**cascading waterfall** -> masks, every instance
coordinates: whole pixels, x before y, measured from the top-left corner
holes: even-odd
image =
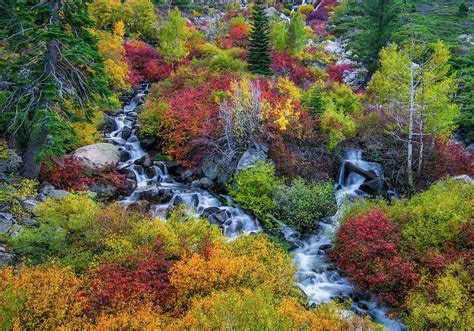
[[[319,304],[327,302],[333,298],[357,298],[357,302],[352,303],[352,309],[359,313],[368,314],[377,322],[383,325],[389,330],[397,331],[406,329],[400,321],[390,319],[385,316],[389,309],[374,300],[364,300],[367,294],[359,292],[346,278],[341,276],[334,262],[329,260],[326,255],[326,250],[331,248],[331,240],[338,226],[341,215],[352,200],[367,197],[367,193],[359,189],[368,180],[363,175],[352,171],[348,172],[345,166],[349,163],[364,171],[372,173],[378,177],[383,178],[383,173],[380,164],[362,161],[362,152],[358,150],[350,150],[344,159],[338,174],[336,186],[336,200],[338,207],[335,215],[327,219],[319,221],[319,230],[317,234],[305,236],[290,228],[284,228],[282,231],[287,241],[293,244],[294,248],[292,252],[297,269],[297,285],[309,298],[310,304]]]
[[[168,174],[168,170],[165,162],[151,161],[150,156],[143,149],[138,138],[136,125],[137,117],[136,108],[143,103],[143,98],[149,90],[146,85],[143,89],[139,90],[127,105],[114,116],[116,126],[114,131],[108,134],[107,139],[112,143],[118,146],[119,150],[126,155],[126,160],[118,164],[119,169],[128,169],[131,176],[136,182],[136,189],[126,198],[120,202],[125,205],[129,205],[141,200],[149,200],[153,202],[152,212],[154,216],[165,216],[170,207],[184,204],[193,212],[198,215],[207,217],[210,221],[222,227],[225,235],[229,237],[236,237],[241,233],[248,234],[262,231],[258,221],[233,204],[227,196],[216,196],[207,191],[176,182]]]
[[[177,182],[170,176],[165,162],[153,161],[140,145],[136,129],[137,115],[136,108],[143,103],[143,98],[148,92],[148,86],[143,86],[114,117],[115,130],[107,134],[107,140],[117,146],[126,157],[117,165],[122,170],[128,169],[129,176],[136,181],[136,189],[120,203],[128,206],[140,200],[152,201],[152,214],[163,218],[172,206],[185,204],[194,214],[205,217],[212,223],[222,227],[224,235],[230,238],[234,238],[242,234],[249,234],[263,231],[258,221],[234,204],[228,196],[212,194],[208,191]],[[403,330],[404,326],[398,321],[385,318],[386,309],[375,301],[364,300],[364,294],[358,293],[352,284],[338,272],[336,265],[326,257],[326,252],[331,246],[331,238],[337,228],[339,217],[350,197],[362,197],[366,195],[359,188],[366,181],[365,177],[355,172],[346,173],[346,163],[350,163],[366,171],[372,172],[381,178],[383,174],[379,164],[363,161],[361,151],[354,150],[348,153],[340,170],[336,186],[336,197],[338,208],[337,214],[326,220],[319,221],[319,233],[305,236],[290,228],[284,228],[282,231],[286,240],[296,247],[291,251],[297,270],[297,286],[308,296],[310,304],[320,304],[335,298],[354,297],[355,293],[360,299],[351,306],[357,312],[371,315],[375,321],[384,325],[389,330]]]

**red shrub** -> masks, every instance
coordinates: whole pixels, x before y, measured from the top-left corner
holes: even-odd
[[[444,177],[461,175],[465,174],[474,177],[474,154],[466,151],[462,145],[451,140],[445,141],[438,139],[436,142],[435,148],[431,156],[426,159],[423,170],[418,179],[419,187],[421,189],[438,180]]]
[[[166,261],[161,253],[144,248],[139,253],[129,256],[127,262],[122,264],[115,263],[103,265],[93,272],[93,277],[89,284],[89,291],[90,303],[94,311],[98,311],[109,308],[123,308],[119,305],[134,306],[138,306],[146,302],[151,302],[156,305],[163,307],[167,305],[171,299],[174,289],[169,281],[169,270],[173,263]]]
[[[234,75],[227,73],[223,73],[221,77],[215,78],[211,77],[207,77],[207,81],[197,87],[186,87],[188,78],[184,77],[176,77],[174,82],[175,88],[172,94],[168,95],[167,101],[170,107],[169,111],[164,115],[163,122],[164,136],[165,140],[164,147],[167,153],[175,159],[187,166],[192,166],[198,163],[206,150],[209,149],[209,144],[216,136],[219,132],[218,105],[212,97],[212,93],[219,90],[229,90],[230,82],[234,79]],[[181,86],[185,87],[182,89],[178,88]]]
[[[397,246],[400,240],[400,236],[397,230],[391,223],[383,211],[379,209],[373,209],[363,214],[349,219],[337,230],[335,250],[331,254],[341,268],[356,285],[363,289],[372,291],[379,295],[382,300],[395,307],[400,306],[411,288],[415,285],[418,278],[414,263],[408,261],[400,255]]]
[[[287,53],[274,51],[271,53],[272,59],[272,70],[274,74],[287,77],[291,80],[297,84],[301,86],[313,80],[312,72],[307,68],[299,61]]]
[[[341,64],[337,65],[333,65],[328,68],[327,71],[329,77],[328,77],[330,81],[336,81],[342,83],[343,75],[344,71],[346,71],[353,72],[355,69],[349,65],[345,64]]]
[[[129,64],[128,66],[129,82],[132,86],[132,87],[136,87],[143,83],[144,79],[144,78],[140,70],[135,69]]]
[[[111,184],[115,186],[119,189],[123,189],[126,175],[120,174],[114,165],[110,165],[100,168],[92,168],[82,165],[80,158],[69,155],[59,159],[51,159],[41,165],[41,169],[40,178],[49,182],[56,187],[68,190],[87,190],[92,184],[97,183]]]
[[[60,188],[76,190],[86,190],[93,182],[93,178],[84,175],[87,169],[80,163],[80,159],[74,156],[66,156],[61,159],[50,159],[46,162],[42,162],[40,174],[42,179],[48,181],[54,186]]]
[[[146,63],[151,60],[158,58],[158,54],[156,50],[152,47],[148,45],[141,41],[131,41],[131,42],[124,44],[124,46],[126,53],[126,57],[127,61],[131,64],[134,69],[143,69]]]
[[[307,16],[307,20],[310,21],[316,20],[325,22],[326,21],[328,20],[329,14],[327,9],[322,6],[321,7],[316,10],[315,10],[312,12]]]
[[[144,75],[146,79],[153,83],[168,78],[172,70],[171,66],[162,61],[157,60],[153,59],[146,63],[145,66],[144,71]]]
[[[229,37],[232,41],[232,45],[236,47],[244,47],[247,45],[247,41],[248,31],[247,25],[243,24],[236,24],[238,25],[234,25],[229,33]]]

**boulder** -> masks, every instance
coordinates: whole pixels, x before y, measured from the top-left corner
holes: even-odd
[[[134,161],[134,164],[143,166],[145,168],[149,167],[153,165],[153,163],[149,155],[147,153],[140,158]]]
[[[36,200],[30,199],[26,199],[21,201],[21,204],[24,209],[30,212],[34,213],[35,209],[36,209],[40,202]]]
[[[132,128],[128,126],[124,126],[122,130],[122,135],[121,133],[122,139],[126,140],[131,137],[132,132]]]
[[[212,187],[213,185],[213,181],[206,177],[205,177],[198,180],[193,181],[191,184],[192,187],[195,187],[204,189],[208,189]]]
[[[194,175],[194,173],[192,169],[187,169],[181,173],[181,180],[184,181],[185,181],[190,178]]]
[[[87,145],[79,148],[74,151],[73,155],[81,159],[81,163],[86,166],[92,167],[97,166],[104,166],[108,164],[112,164],[114,165],[120,161],[120,153],[117,147],[109,143],[96,143],[98,144]]]
[[[14,223],[14,219],[12,214],[8,213],[2,213],[4,212],[0,213],[0,233],[8,233],[10,230]]]
[[[208,179],[213,180],[216,178],[217,178],[219,172],[218,169],[217,165],[213,160],[209,158],[205,158],[202,165],[202,171],[205,177],[210,178]]]
[[[258,161],[265,161],[267,158],[267,154],[268,150],[267,146],[259,144],[255,144],[255,146],[247,149],[241,157],[238,162],[236,172],[240,172],[247,169],[251,167]]]
[[[150,201],[155,202],[159,202],[160,200],[160,192],[156,185],[151,185],[146,187],[145,186],[142,190],[141,188],[139,194],[139,199],[142,200]]]
[[[460,175],[458,176],[452,177],[453,180],[457,180],[466,182],[467,183],[474,184],[474,178],[473,180],[470,176],[466,175]]]
[[[90,188],[91,191],[96,193],[98,198],[106,200],[111,198],[115,196],[116,195],[118,190],[117,187],[111,184],[105,183],[94,183]]]
[[[202,213],[202,216],[207,217],[215,213],[217,213],[221,211],[221,209],[217,207],[207,207],[209,208],[205,208]]]
[[[386,182],[383,178],[379,177],[365,182],[360,186],[360,190],[369,194],[373,196],[381,196],[385,198],[389,198],[387,191],[388,191],[388,186]]]
[[[219,210],[221,211],[212,214],[207,217],[209,221],[213,224],[220,225],[224,224],[227,221],[228,217],[228,216],[225,210]]]
[[[107,132],[112,132],[116,130],[117,130],[117,125],[113,117],[106,114],[104,117],[102,122],[99,127],[99,130]]]
[[[272,17],[273,15],[278,14],[278,10],[273,7],[269,7],[265,9],[264,8],[264,12],[268,17]]]
[[[16,258],[15,254],[4,251],[2,250],[4,249],[0,249],[0,267],[7,266],[12,266],[15,264]],[[1,248],[3,248],[2,246]]]
[[[39,200],[42,201],[49,197],[55,199],[60,199],[71,193],[64,190],[56,189],[53,186],[49,185],[45,187],[41,189],[40,188]]]
[[[126,195],[128,195],[132,194],[135,189],[136,189],[137,185],[136,181],[132,179],[128,179],[128,177],[124,182],[124,186],[123,190]]]

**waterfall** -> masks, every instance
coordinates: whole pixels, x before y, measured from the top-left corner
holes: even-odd
[[[169,176],[166,162],[152,161],[148,153],[141,147],[137,130],[137,107],[143,103],[143,98],[148,92],[148,86],[143,86],[114,117],[115,130],[107,134],[107,140],[117,146],[127,157],[118,164],[119,169],[126,171],[136,182],[136,187],[133,192],[119,203],[129,206],[140,200],[152,201],[152,215],[164,218],[173,206],[184,204],[197,216],[205,216],[211,223],[222,227],[225,237],[234,238],[242,234],[246,235],[263,231],[256,219],[234,204],[228,196],[213,194],[205,190],[177,182]],[[338,205],[338,211],[333,217],[319,221],[321,230],[316,234],[305,236],[290,228],[282,229],[285,239],[293,245],[292,254],[297,270],[297,285],[308,297],[310,304],[321,304],[335,298],[350,298],[359,297],[358,302],[354,302],[351,308],[358,313],[371,315],[375,321],[384,325],[389,330],[404,330],[404,326],[398,321],[384,317],[387,309],[378,302],[365,299],[367,296],[357,291],[348,280],[340,275],[335,264],[326,257],[326,250],[331,247],[331,239],[337,227],[340,216],[349,198],[366,197],[359,187],[367,180],[364,176],[346,169],[349,163],[378,177],[384,177],[380,164],[362,161],[362,151],[352,150],[345,157],[337,178],[336,189],[336,198]]]
[[[263,231],[257,220],[232,203],[228,196],[217,196],[207,191],[177,182],[169,176],[166,162],[158,161],[152,161],[148,153],[141,147],[136,126],[137,118],[136,108],[143,103],[143,98],[148,92],[148,86],[144,86],[135,95],[114,117],[116,127],[114,131],[107,134],[108,141],[117,146],[121,152],[127,155],[126,159],[118,164],[118,169],[127,170],[129,174],[136,182],[136,189],[120,203],[128,206],[140,200],[148,200],[153,202],[152,211],[153,216],[165,217],[172,206],[184,204],[197,216],[205,216],[213,223],[222,227],[225,235],[232,238],[237,236],[241,233],[248,234]]]

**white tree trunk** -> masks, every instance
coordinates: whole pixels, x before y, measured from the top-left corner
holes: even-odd
[[[415,102],[415,94],[414,71],[414,65],[413,62],[410,66],[410,96],[409,119],[408,135],[407,150],[407,174],[408,182],[409,186],[413,188],[414,184],[412,167],[413,161],[413,130],[414,124]]]

